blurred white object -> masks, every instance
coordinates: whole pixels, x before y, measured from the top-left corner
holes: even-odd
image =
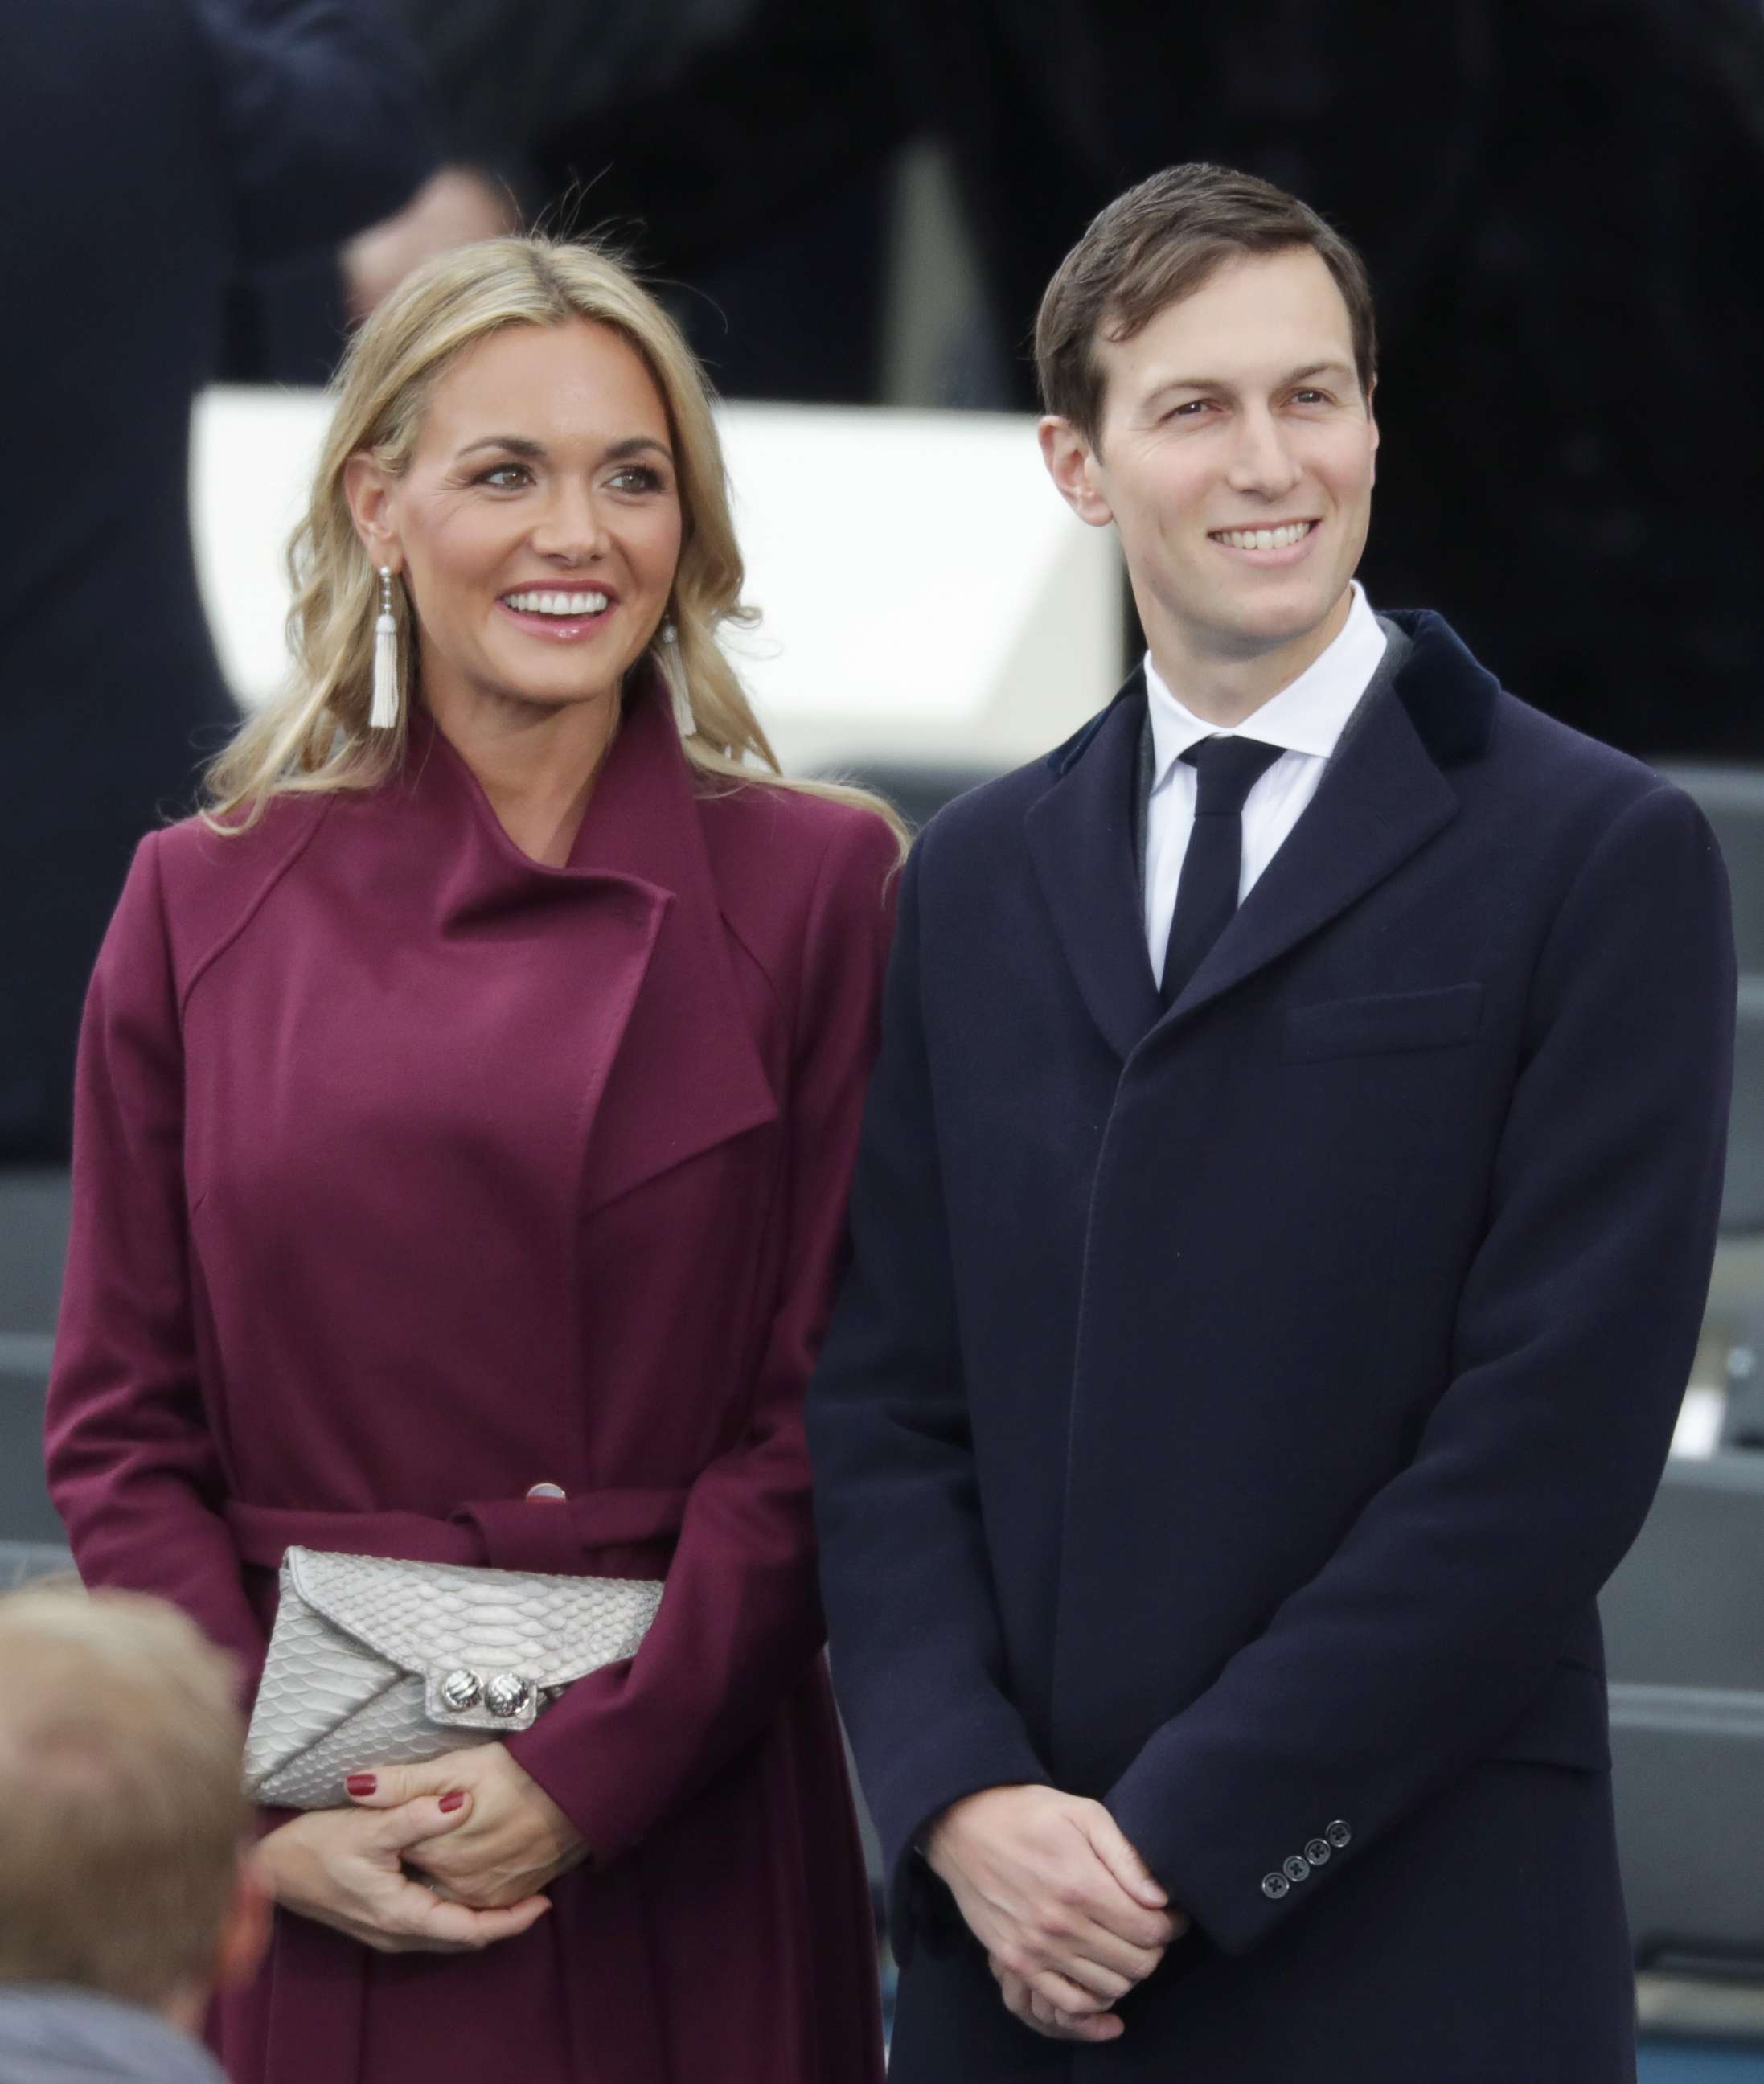
[[[1725,1392],[1718,1387],[1694,1383],[1686,1390],[1669,1451],[1676,1457],[1703,1459],[1712,1457],[1719,1445],[1726,1404]]]
[[[751,600],[764,612],[757,629],[734,633],[729,646],[784,764],[798,771],[847,760],[882,760],[1010,766],[1053,746],[1110,697],[1121,676],[1123,584],[1113,532],[1088,529],[1067,510],[1043,472],[1031,419],[1012,416],[733,405],[720,412]],[[303,506],[327,414],[322,393],[216,388],[199,401],[192,449],[193,518],[200,582],[223,670],[242,704],[261,703],[286,676],[285,544]]]

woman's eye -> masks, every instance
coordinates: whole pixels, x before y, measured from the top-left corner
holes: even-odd
[[[496,489],[510,489],[528,480],[530,475],[524,464],[506,464],[494,467],[482,474],[477,481]]]
[[[620,469],[609,481],[613,485],[621,489],[641,492],[651,492],[661,489],[662,481],[659,472],[647,466],[630,465]]]

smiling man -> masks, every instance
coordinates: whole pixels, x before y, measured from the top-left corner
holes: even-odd
[[[1372,300],[1355,252],[1302,203],[1243,175],[1194,165],[1155,176],[1100,214],[1055,276],[1037,329],[1048,469],[1082,519],[1118,532],[1149,650],[1111,707],[1051,756],[951,806],[911,858],[853,1208],[854,1256],[810,1402],[834,1673],[891,1867],[901,1983],[893,2084],[1118,2078],[1190,2084],[1614,2083],[1633,2077],[1632,1989],[1612,1830],[1597,1591],[1640,1526],[1666,1452],[1698,1329],[1719,1197],[1735,985],[1724,880],[1711,837],[1690,802],[1648,770],[1527,709],[1429,612],[1376,615],[1352,578],[1368,533],[1377,442]]]

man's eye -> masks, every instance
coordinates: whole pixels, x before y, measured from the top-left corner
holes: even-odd
[[[1168,417],[1191,418],[1197,417],[1208,409],[1211,401],[1205,400],[1194,400],[1180,404],[1172,408]]]
[[[1331,402],[1329,394],[1319,390],[1307,388],[1294,394],[1294,402],[1301,404],[1327,404]]]

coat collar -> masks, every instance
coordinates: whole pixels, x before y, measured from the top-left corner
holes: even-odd
[[[1458,799],[1447,771],[1484,752],[1491,737],[1498,685],[1438,615],[1422,610],[1390,616],[1408,644],[1339,748],[1309,807],[1173,1007],[1161,1018],[1138,900],[1132,806],[1146,700],[1143,675],[1136,669],[1109,707],[1049,757],[1054,782],[1030,807],[1028,844],[1061,947],[1093,1019],[1123,1061],[1154,1031],[1177,1026],[1314,933],[1392,873],[1455,815]]]
[[[420,811],[444,828],[445,859],[436,898],[441,934],[520,933],[524,922],[560,908],[569,915],[575,954],[562,982],[570,1047],[578,1052],[583,1133],[592,1132],[591,1197],[597,1205],[730,1137],[776,1119],[778,1108],[739,989],[703,828],[697,780],[678,739],[665,695],[644,684],[630,697],[619,734],[600,771],[566,865],[556,869],[532,862],[511,841],[469,765],[431,722],[413,728],[408,786]]]
[[[1026,830],[1030,854],[1056,934],[1092,1018],[1118,1056],[1126,1058],[1158,1019],[1159,999],[1147,951],[1138,893],[1134,797],[1145,708],[1143,672],[1137,667],[1109,706],[1049,759],[1058,780],[1030,807]]]

